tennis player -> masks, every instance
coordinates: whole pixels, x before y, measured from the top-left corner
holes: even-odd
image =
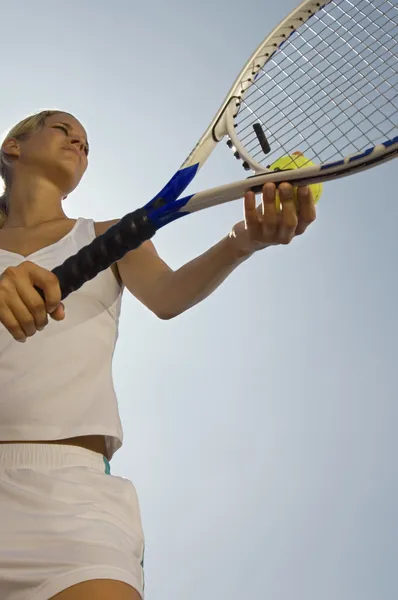
[[[149,241],[89,282],[62,302],[58,282],[51,270],[118,221],[95,222],[91,219],[68,219],[61,203],[78,185],[87,169],[89,146],[84,128],[71,114],[49,110],[26,118],[12,129],[1,146],[0,171],[6,190],[1,200],[0,247],[0,600],[139,600],[144,595],[144,539],[136,490],[130,480],[110,475],[110,460],[122,445],[123,435],[112,379],[112,359],[117,336],[122,293],[125,288],[162,320],[175,317],[209,296],[236,267],[258,251],[271,245],[288,244],[294,237],[303,233],[316,217],[310,188],[299,189],[297,207],[293,197],[294,189],[287,183],[279,187],[282,204],[281,213],[277,214],[275,184],[266,184],[258,209],[252,192],[244,198],[244,220],[233,227],[227,236],[203,254],[174,272],[159,256]],[[45,303],[33,287],[44,290]]]

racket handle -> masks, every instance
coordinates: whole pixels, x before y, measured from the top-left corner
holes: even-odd
[[[77,290],[87,281],[91,280],[100,272],[106,269],[119,260],[129,251],[137,248],[145,241],[151,238],[156,233],[156,227],[149,219],[144,209],[140,209],[125,216],[116,224],[111,227],[103,234],[97,237],[89,244],[79,250],[75,255],[71,256],[62,264],[52,270],[59,280],[61,291],[61,300],[65,299],[69,294]],[[35,286],[35,288],[44,300],[44,292]]]

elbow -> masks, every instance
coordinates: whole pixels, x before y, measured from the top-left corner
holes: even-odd
[[[176,312],[174,313],[170,312],[158,311],[154,311],[154,313],[160,320],[167,321],[173,319],[179,315],[181,313]]]
[[[160,320],[167,321],[175,318],[182,314],[187,309],[182,309],[168,310],[164,308],[166,307],[161,307],[157,310],[152,311]]]
[[[163,321],[167,321],[173,319],[176,315],[170,313],[158,312],[154,312],[154,313],[159,319]]]

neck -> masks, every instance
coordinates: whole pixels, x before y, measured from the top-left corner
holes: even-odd
[[[41,179],[36,176],[32,177],[16,178],[12,185],[8,198],[8,216],[4,228],[28,228],[37,226],[45,222],[67,218],[62,208],[62,201],[63,195],[58,187],[48,180]]]

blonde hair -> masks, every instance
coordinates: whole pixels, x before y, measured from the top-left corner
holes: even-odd
[[[52,115],[60,113],[63,111],[55,110],[45,110],[27,117],[21,121],[10,130],[4,139],[3,143],[9,139],[14,138],[18,140],[26,139],[31,134],[43,127],[47,118]],[[9,200],[9,196],[12,180],[12,164],[2,149],[0,147],[0,177],[4,183],[4,192],[0,199],[0,228],[2,228],[8,216]]]

